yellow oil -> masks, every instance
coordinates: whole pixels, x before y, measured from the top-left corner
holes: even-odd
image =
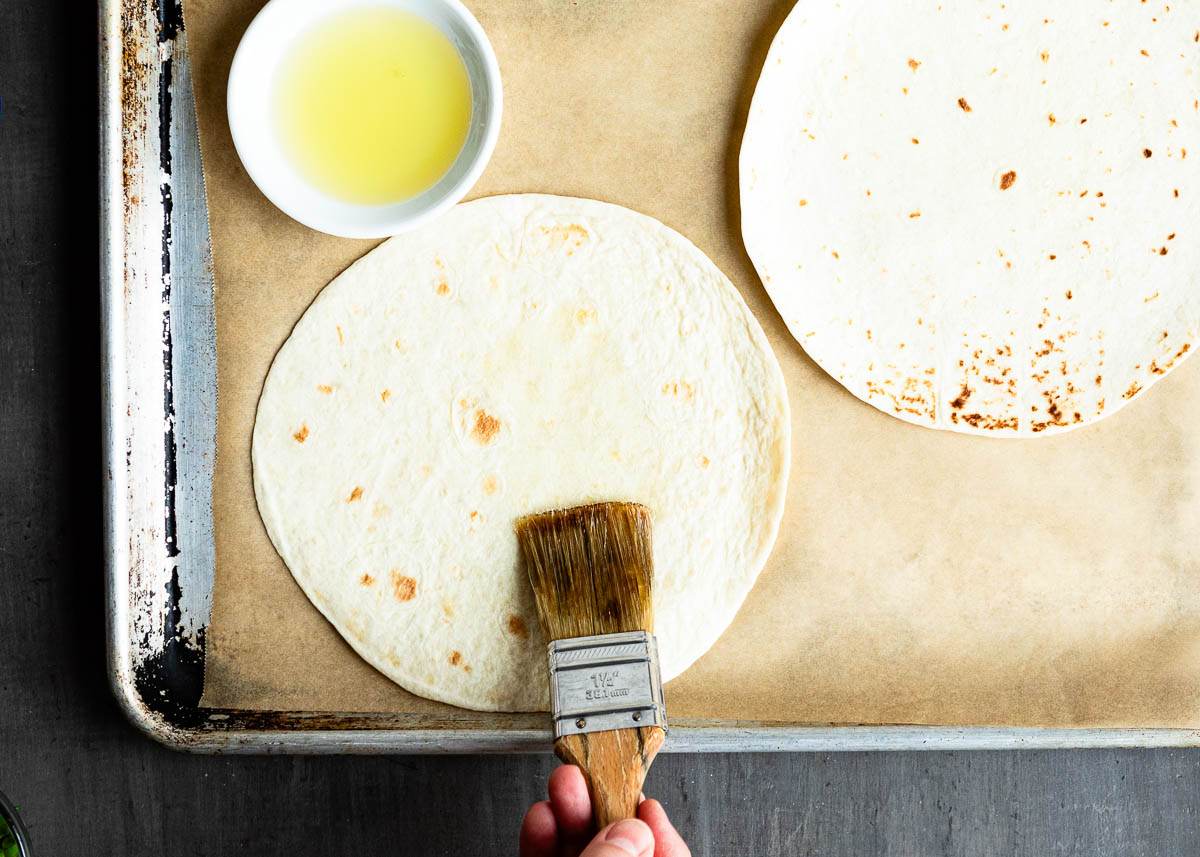
[[[363,6],[325,19],[300,38],[282,62],[275,83],[275,126],[285,153],[299,173],[315,187],[335,199],[358,204],[387,204],[413,197],[436,183],[451,167],[463,147],[471,117],[471,87],[463,61],[447,37],[433,24],[408,11],[386,6]]]

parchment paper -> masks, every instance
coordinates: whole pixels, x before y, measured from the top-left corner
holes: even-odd
[[[731,277],[767,331],[788,380],[794,423],[794,465],[784,526],[770,563],[734,623],[705,658],[666,689],[672,716],[815,722],[1085,726],[1200,726],[1200,361],[1192,360],[1114,417],[1061,437],[1022,441],[956,436],[905,424],[861,403],[817,369],[788,334],[755,276],[740,240],[736,162],[747,107],[765,52],[793,0],[727,3],[714,0],[476,0],[470,3],[497,48],[505,90],[504,123],[494,158],[472,195],[532,191],[588,196],[642,210],[689,236]],[[257,398],[273,355],[310,301],[333,276],[374,245],[318,235],[280,214],[254,187],[234,154],[225,117],[225,81],[236,44],[262,0],[186,0],[185,10],[194,70],[214,246],[219,382],[218,452],[214,490],[217,565],[212,621],[208,630],[205,705],[270,709],[431,712],[449,709],[405,693],[359,659],[307,601],[274,551],[255,511],[249,448]]]

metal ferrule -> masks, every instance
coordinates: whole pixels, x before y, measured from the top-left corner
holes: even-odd
[[[667,729],[656,639],[644,630],[560,640],[549,643],[550,686],[555,738],[568,735],[652,725]]]

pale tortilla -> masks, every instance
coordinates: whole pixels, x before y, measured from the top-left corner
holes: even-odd
[[[527,579],[518,561],[513,521],[531,512],[612,498],[642,502],[654,512],[655,614],[664,678],[675,677],[705,652],[728,626],[765,563],[782,515],[790,452],[790,422],[783,376],[760,327],[726,277],[689,241],[651,218],[601,202],[539,195],[491,197],[459,206],[427,228],[383,243],[334,280],[307,310],[274,360],[260,400],[253,440],[254,487],[264,523],[278,551],[309,598],[363,657],[409,691],[434,699],[481,710],[538,710],[548,707],[545,648]]]
[[[1067,431],[1115,412],[1181,362],[1195,346],[1200,317],[1200,5],[1192,0],[1168,3],[1018,2],[905,2],[801,0],[774,39],[752,102],[740,162],[744,242],[777,308],[809,355],[857,397],[910,423],[979,434],[1031,436]]]

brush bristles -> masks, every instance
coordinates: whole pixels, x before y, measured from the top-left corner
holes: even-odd
[[[614,502],[590,505],[529,516],[516,521],[517,537],[534,593],[544,636],[548,641],[601,634],[643,630],[653,633],[652,586],[653,571],[650,511],[639,504]]]

